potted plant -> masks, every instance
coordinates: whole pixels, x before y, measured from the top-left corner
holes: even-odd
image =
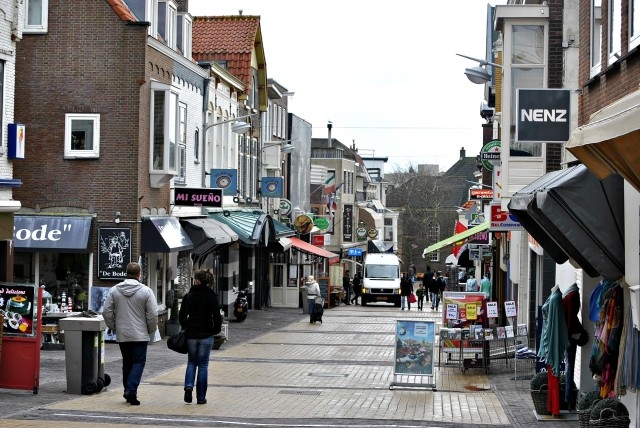
[[[592,406],[590,417],[590,427],[599,428],[599,427],[614,428],[628,428],[630,424],[629,412],[625,405],[617,399],[611,398],[607,398],[599,401]]]
[[[596,403],[601,400],[600,393],[599,391],[589,391],[589,392],[582,394],[577,404],[577,408],[579,419],[580,424],[580,428],[590,428],[590,415],[592,406]]]

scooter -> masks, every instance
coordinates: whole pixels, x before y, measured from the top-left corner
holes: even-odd
[[[247,295],[248,293],[246,289],[238,289],[235,287],[232,288],[233,292],[237,294],[236,299],[234,303],[234,312],[233,310],[234,315],[238,321],[243,321],[246,319],[249,308],[248,305]]]

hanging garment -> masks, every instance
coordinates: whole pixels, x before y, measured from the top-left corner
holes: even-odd
[[[559,377],[553,374],[551,366],[547,365],[547,372],[548,376],[547,379],[548,385],[547,402],[547,409],[552,415],[556,415],[560,414],[560,388]]]
[[[561,364],[563,362],[565,352],[569,345],[568,335],[562,303],[562,294],[557,287],[551,294],[543,306],[542,310],[543,314],[543,328],[541,336],[541,342],[538,355],[547,365],[551,366],[552,372],[555,376],[559,376]]]
[[[632,392],[636,392],[637,386],[638,342],[638,332],[633,326],[631,305],[629,306],[624,317],[624,325],[622,331],[622,336],[620,344],[620,349],[618,367],[615,384],[615,392],[617,396],[625,395],[627,390]]]
[[[599,304],[598,304],[604,283],[605,280],[601,280],[596,287],[592,293],[590,297],[589,318],[592,322],[597,322],[599,319],[599,314],[600,308]]]
[[[573,388],[574,383],[575,361],[577,348],[577,344],[583,330],[583,326],[578,317],[581,305],[579,289],[574,282],[563,294],[562,303],[567,329],[569,336],[569,346],[567,347],[565,360],[566,364],[565,371],[565,396],[564,398],[566,403],[572,404]]]

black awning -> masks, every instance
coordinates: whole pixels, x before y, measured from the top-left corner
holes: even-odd
[[[14,224],[13,245],[17,251],[52,252],[88,252],[91,233],[92,216],[30,216],[14,215]]]
[[[185,231],[193,243],[194,246],[192,252],[200,257],[208,254],[224,245],[229,244],[238,240],[238,234],[225,224],[223,224],[211,218],[195,218],[193,219],[182,219],[181,223]]]
[[[385,246],[384,242],[380,240],[373,239],[368,241],[367,246],[367,252],[370,253],[383,253],[387,252],[386,246]]]
[[[602,276],[608,279],[616,279],[624,274],[624,246],[623,179],[615,173],[600,181],[583,165],[573,167],[549,173],[530,184],[514,194],[508,206],[510,213],[514,215],[527,231],[557,263],[563,263],[571,258],[591,277]]]
[[[141,249],[142,253],[169,253],[176,252],[193,248],[193,244],[182,228],[177,218],[169,216],[162,216],[160,217],[150,217],[143,220],[141,227]]]

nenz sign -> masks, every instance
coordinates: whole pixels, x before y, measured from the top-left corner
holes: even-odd
[[[568,141],[570,134],[570,90],[562,89],[517,89],[516,138],[518,142],[561,143]]]

